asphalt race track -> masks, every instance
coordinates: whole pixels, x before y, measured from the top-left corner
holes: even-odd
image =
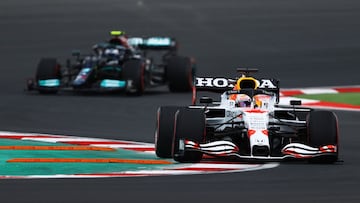
[[[174,35],[180,42],[180,53],[196,57],[198,64],[198,75],[211,76],[215,75],[230,76],[236,75],[235,68],[239,66],[261,68],[260,76],[276,77],[280,79],[282,87],[296,87],[350,85],[359,85],[360,68],[360,2],[356,0],[339,1],[335,0],[224,0],[220,1],[178,0],[75,0],[14,0],[0,2],[0,88],[0,130],[5,131],[51,133],[149,142],[153,142],[156,108],[161,105],[172,104],[190,104],[191,94],[169,94],[165,88],[148,91],[143,97],[128,97],[121,95],[81,95],[65,94],[46,96],[24,92],[25,79],[34,75],[39,58],[52,55],[63,61],[70,55],[72,48],[88,52],[93,44],[108,39],[108,30],[121,29],[133,36],[150,35]],[[338,111],[342,163],[331,165],[312,165],[304,163],[285,163],[273,169],[241,173],[183,176],[131,178],[0,180],[0,202],[187,202],[286,202],[360,202],[360,176],[359,129],[360,113]]]

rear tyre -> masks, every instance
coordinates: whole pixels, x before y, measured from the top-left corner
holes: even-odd
[[[140,60],[129,60],[124,63],[123,68],[123,78],[128,82],[127,84],[127,88],[126,93],[130,95],[137,95],[139,96],[143,94],[145,88],[144,73],[144,65],[142,61]]]
[[[158,108],[157,115],[157,120],[155,134],[155,151],[157,156],[161,158],[172,158],[172,142],[173,138],[174,130],[175,112],[176,113],[180,107],[172,106],[165,106]]]
[[[338,147],[338,123],[336,115],[332,112],[328,111],[319,110],[311,112],[307,118],[308,137],[309,145],[313,147],[319,147],[327,145],[334,145]],[[335,163],[338,159],[338,153],[330,155],[325,155],[313,158],[309,160],[312,163]]]
[[[199,143],[203,142],[205,137],[205,114],[203,109],[197,109],[183,108],[178,111],[175,116],[175,125],[174,130],[173,145],[172,154],[175,161],[182,162],[199,162],[202,158],[203,153],[198,151],[194,151],[184,150],[180,149],[179,144],[180,146],[180,141],[185,139]]]
[[[168,81],[168,85],[171,92],[183,92],[190,91],[192,90],[195,71],[193,59],[186,57],[175,56],[168,59],[167,63],[166,76]]]
[[[61,75],[60,66],[55,58],[42,58],[39,63],[37,69],[35,78],[38,85],[38,89],[39,93],[46,94],[53,94],[57,93],[59,89],[59,85],[49,86],[43,86],[39,85],[39,81],[50,80],[59,80],[60,83]]]

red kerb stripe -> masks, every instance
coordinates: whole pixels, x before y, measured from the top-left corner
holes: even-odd
[[[284,96],[289,96],[300,95],[304,93],[300,90],[283,90],[285,91],[281,91],[281,94]]]
[[[334,88],[335,90],[341,93],[349,93],[356,92],[354,93],[359,92],[360,92],[360,87],[347,87],[349,88],[344,87],[342,88]]]

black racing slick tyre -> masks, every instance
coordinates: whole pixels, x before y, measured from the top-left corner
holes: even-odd
[[[42,81],[49,80],[55,80],[59,82],[60,83],[61,75],[61,73],[60,66],[55,58],[42,58],[38,64],[36,73],[35,78],[38,85],[38,89],[39,93],[48,94],[54,94],[58,92],[60,84],[56,85],[52,86],[52,85],[47,86],[41,85]]]
[[[179,162],[190,163],[199,162],[202,158],[203,153],[199,151],[189,150],[184,149],[184,146],[180,146],[183,140],[188,140],[193,141],[199,143],[203,142],[205,138],[205,114],[203,109],[196,109],[184,108],[176,112],[175,118],[175,122],[174,131],[172,155],[174,160]]]
[[[329,155],[324,155],[313,158],[309,160],[312,163],[335,163],[338,159],[338,121],[336,116],[333,112],[329,111],[321,110],[313,111],[307,116],[308,141],[310,146],[315,147],[319,147],[327,145],[333,145],[337,146],[337,153]]]
[[[126,93],[130,95],[136,95],[138,96],[143,94],[145,88],[144,71],[144,63],[140,60],[128,60],[130,61],[126,61],[123,65],[123,77],[127,82],[127,86]]]
[[[165,106],[158,108],[157,115],[157,120],[155,134],[155,151],[157,156],[161,158],[172,158],[172,144],[174,131],[174,127],[175,115],[178,110],[181,107],[171,106]]]
[[[169,90],[172,92],[182,92],[191,91],[193,86],[194,80],[195,71],[193,59],[189,57],[173,56],[168,59],[167,64],[166,75],[168,83]]]

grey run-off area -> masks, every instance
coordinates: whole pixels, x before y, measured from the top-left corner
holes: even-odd
[[[23,93],[26,77],[33,77],[39,58],[46,56],[58,57],[62,62],[71,54],[72,48],[88,52],[93,44],[107,39],[109,30],[120,29],[133,36],[169,35],[174,36],[180,41],[180,53],[193,56],[197,59],[199,76],[234,76],[236,66],[260,68],[259,76],[275,77],[280,79],[282,87],[297,87],[351,85],[359,85],[360,23],[360,2],[353,0],[342,1],[332,0],[273,0],[226,0],[222,1],[156,0],[102,0],[53,1],[37,0],[0,1],[0,51],[1,55],[0,102],[1,130],[6,131],[55,133],[80,136],[153,142],[156,110],[158,106],[170,104],[179,105],[189,104],[192,98],[189,93],[169,94],[166,88],[151,90],[141,97],[127,97],[123,95],[77,95],[67,94],[47,96]],[[357,170],[360,162],[358,127],[360,113],[337,112],[340,123],[340,155],[344,163],[333,165],[285,164],[273,169],[235,174],[109,179],[4,180],[0,182],[1,199],[5,202],[141,202],[147,201],[170,202],[198,201],[205,202],[231,201],[236,202],[290,201],[295,202],[358,202],[360,198],[358,191],[360,180]]]

